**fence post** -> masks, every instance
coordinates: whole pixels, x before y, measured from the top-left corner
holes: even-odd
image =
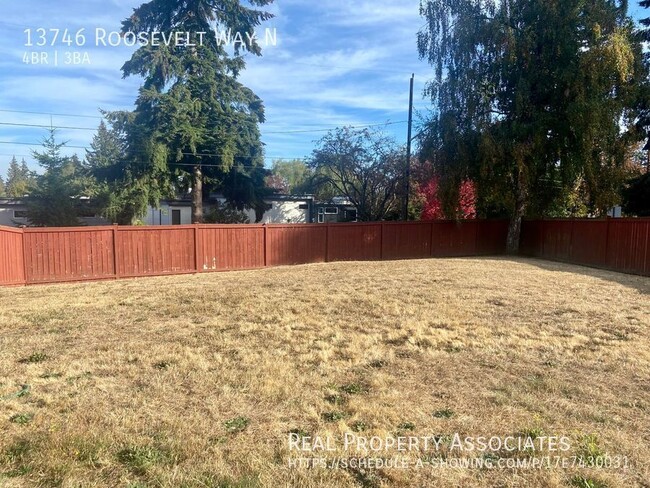
[[[574,260],[574,243],[575,223],[575,219],[571,219],[570,239],[569,240],[569,250],[568,257],[569,261],[573,262]]]
[[[264,267],[268,267],[268,228],[266,224],[263,224],[263,239],[264,261]]]
[[[199,224],[195,223],[194,226],[194,242],[195,264],[195,269],[198,274],[203,270],[200,264],[200,256],[199,233]]]
[[[113,262],[115,279],[120,279],[119,272],[118,246],[118,235],[117,237],[119,225],[114,223],[112,227],[113,247]]]
[[[23,255],[23,260],[24,283],[25,287],[28,283],[28,256],[26,244],[25,233],[25,227],[21,225],[21,244]]]
[[[325,261],[327,264],[330,260],[329,255],[330,257],[330,246],[329,239],[330,229],[330,225],[331,224],[327,223],[325,224],[326,230],[326,237],[325,242],[326,248],[325,257]]]
[[[385,222],[381,221],[383,222],[380,222],[380,261],[384,261],[384,232]]]
[[[608,216],[606,219],[605,233],[606,235],[605,241],[604,256],[603,265],[604,267],[608,267],[608,256],[609,238],[609,234],[610,220]]]

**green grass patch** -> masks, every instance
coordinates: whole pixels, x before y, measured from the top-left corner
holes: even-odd
[[[598,480],[592,478],[588,478],[580,475],[577,475],[572,478],[570,482],[572,487],[579,488],[608,488],[608,485]]]
[[[30,356],[20,359],[18,362],[22,364],[34,364],[43,362],[49,359],[48,355],[42,352],[35,352],[30,355]]]
[[[449,409],[443,409],[433,412],[433,414],[432,414],[434,418],[443,419],[447,419],[451,418],[454,414],[453,410]]]
[[[330,412],[326,412],[321,415],[321,416],[324,421],[332,423],[332,422],[336,422],[342,420],[346,418],[346,414],[344,412],[338,411],[332,411]]]
[[[140,476],[144,475],[155,465],[165,464],[169,462],[169,454],[153,446],[128,446],[117,453],[117,460],[124,465],[133,473]]]
[[[237,417],[225,421],[224,426],[229,433],[237,433],[242,431],[246,429],[250,422],[250,419],[243,417]]]
[[[9,420],[11,422],[20,425],[25,425],[30,424],[34,417],[34,414],[30,413],[19,413],[21,414],[16,414],[10,417]]]

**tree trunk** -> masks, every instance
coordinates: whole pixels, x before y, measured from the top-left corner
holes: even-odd
[[[521,227],[523,215],[523,211],[522,213],[512,216],[509,225],[507,240],[507,254],[514,255],[518,254],[519,250],[520,237],[521,233]]]
[[[516,199],[514,212],[511,218],[508,231],[506,252],[511,255],[515,255],[519,253],[522,220],[524,216],[526,207],[526,192],[523,172],[520,168],[518,172],[516,195]]]
[[[192,184],[192,223],[203,223],[203,187],[202,170],[200,165],[196,165],[193,167]]]

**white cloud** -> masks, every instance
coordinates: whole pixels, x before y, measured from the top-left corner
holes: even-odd
[[[276,27],[280,45],[265,47],[261,58],[248,56],[248,67],[240,79],[263,99],[266,107],[267,123],[261,127],[268,156],[290,157],[307,155],[323,133],[275,133],[322,127],[371,124],[405,119],[408,100],[408,79],[411,72],[419,73],[416,86],[416,102],[428,70],[427,66],[418,60],[415,36],[420,24],[418,0],[362,0],[355,2],[328,0],[307,3],[303,0],[278,0],[269,9],[277,16],[262,27]],[[63,66],[53,69],[23,65],[20,61],[23,45],[22,30],[26,27],[103,27],[116,30],[140,0],[73,0],[66,3],[25,1],[4,4],[0,34],[0,89],[4,96],[0,108],[94,115],[99,107],[109,109],[131,107],[136,97],[141,78],[121,79],[120,68],[130,55],[130,49],[85,47],[93,63],[89,66]],[[0,140],[37,142],[41,131],[14,131],[0,126]],[[71,145],[85,145],[91,140],[92,131],[70,131],[59,134],[71,140]],[[54,117],[54,125],[94,126],[98,120]],[[0,120],[48,122],[49,117],[0,113]],[[0,147],[0,154],[11,152],[28,153],[27,146]],[[391,130],[402,139],[405,126],[393,126]],[[0,174],[4,173],[3,161],[8,158],[0,157]]]

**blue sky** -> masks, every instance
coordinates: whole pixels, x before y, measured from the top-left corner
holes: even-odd
[[[268,166],[274,158],[306,157],[326,130],[337,126],[393,123],[385,129],[405,142],[409,75],[415,72],[416,112],[425,113],[429,104],[420,95],[431,72],[429,67],[417,57],[416,32],[424,22],[419,15],[419,0],[321,0],[314,2],[303,0],[277,0],[270,10],[277,16],[263,26],[277,31],[277,46],[264,46],[263,57],[247,57],[248,67],[240,79],[265,101],[267,121],[262,127]],[[100,120],[98,110],[132,109],[141,78],[122,79],[120,69],[135,48],[94,46],[96,28],[118,32],[121,22],[140,4],[140,0],[69,0],[62,2],[38,0],[4,2],[1,8],[0,37],[0,175],[4,175],[12,155],[25,159],[35,169],[30,153],[46,134],[44,128],[18,127],[5,124],[28,124],[61,127],[57,136],[71,146],[66,152],[83,155]],[[72,35],[84,27],[88,43],[82,47],[25,47],[28,27],[35,39],[37,28],[68,30]],[[68,65],[64,63],[66,50],[87,53],[90,64]],[[25,53],[48,51],[48,64],[24,64]],[[58,51],[58,66],[54,66],[54,51]]]

